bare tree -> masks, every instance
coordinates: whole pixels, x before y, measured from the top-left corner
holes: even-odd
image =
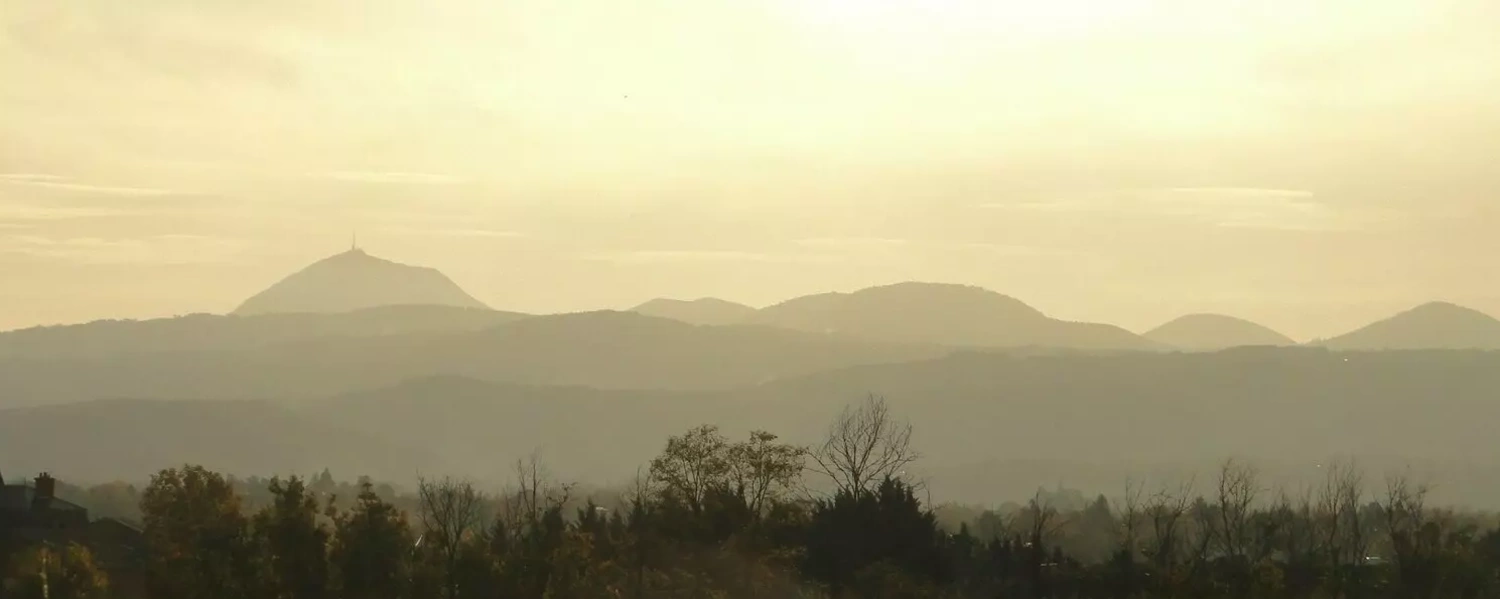
[[[456,564],[463,542],[480,525],[484,500],[483,496],[470,482],[445,478],[440,480],[420,479],[418,487],[421,520],[424,527],[422,543],[434,548],[444,563],[447,596],[451,599],[457,596]]]
[[[1251,522],[1253,506],[1261,492],[1258,472],[1252,465],[1237,463],[1231,459],[1222,464],[1217,487],[1217,517],[1215,535],[1225,556],[1236,559],[1247,558],[1252,540]]]
[[[1152,537],[1146,551],[1160,572],[1169,572],[1174,570],[1180,560],[1184,542],[1183,519],[1192,504],[1194,482],[1190,479],[1181,484],[1175,492],[1164,488],[1149,499],[1145,509],[1145,515],[1151,526]]]
[[[1424,484],[1413,484],[1406,475],[1388,476],[1386,493],[1379,503],[1388,537],[1402,584],[1411,592],[1427,581],[1431,573],[1428,562],[1432,548],[1423,542],[1429,527],[1429,515],[1426,505],[1426,498],[1430,488]]]
[[[518,534],[538,526],[544,516],[549,510],[563,507],[571,497],[572,485],[552,483],[550,474],[535,452],[524,459],[518,459],[514,465],[517,485],[514,491],[507,494],[502,506],[502,514],[512,534]]]
[[[1360,564],[1368,553],[1368,540],[1365,534],[1365,524],[1361,519],[1360,509],[1363,496],[1363,475],[1352,460],[1348,462],[1334,461],[1327,465],[1325,481],[1318,492],[1317,506],[1321,521],[1320,540],[1327,559],[1333,567]]]
[[[790,489],[804,469],[806,450],[802,447],[776,442],[777,435],[762,431],[753,431],[748,441],[734,444],[729,447],[729,477],[735,492],[741,497],[752,516],[758,519],[769,505],[779,499]]]
[[[1218,540],[1217,528],[1218,510],[1216,505],[1212,505],[1201,496],[1197,496],[1189,509],[1192,526],[1187,532],[1192,542],[1189,546],[1191,550],[1191,565],[1188,575],[1190,579],[1194,578],[1207,567],[1208,563],[1213,560],[1212,552]]]
[[[1321,523],[1318,518],[1318,514],[1313,506],[1313,491],[1311,487],[1304,486],[1286,522],[1288,527],[1286,535],[1286,551],[1288,559],[1304,565],[1315,559],[1320,550],[1320,532]]]
[[[1121,545],[1120,549],[1130,562],[1134,562],[1139,551],[1141,515],[1141,502],[1144,489],[1144,485],[1128,478],[1125,483],[1125,494],[1121,503],[1120,523],[1121,529]]]
[[[847,406],[831,425],[825,442],[810,454],[813,463],[811,469],[829,478],[838,492],[857,494],[872,492],[885,478],[902,478],[906,466],[917,460],[919,456],[911,447],[912,426],[908,423],[895,421],[885,400],[875,395],[871,395],[857,406]]]
[[[1248,542],[1250,547],[1248,558],[1250,563],[1257,563],[1272,557],[1279,550],[1285,548],[1281,545],[1294,535],[1293,524],[1296,514],[1291,499],[1283,488],[1278,488],[1271,493],[1273,497],[1266,509],[1252,516],[1252,537]],[[1289,551],[1287,557],[1291,557]]]

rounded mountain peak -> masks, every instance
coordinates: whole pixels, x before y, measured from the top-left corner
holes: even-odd
[[[1403,313],[1399,314],[1394,318],[1421,318],[1493,320],[1490,316],[1477,310],[1449,302],[1441,301],[1432,301],[1415,307]]]
[[[630,310],[636,313],[701,325],[727,325],[741,323],[752,317],[757,311],[752,307],[716,298],[706,297],[693,300],[684,300],[664,298],[653,299]]]
[[[1288,346],[1297,345],[1294,340],[1265,326],[1240,318],[1218,314],[1199,313],[1182,316],[1143,334],[1146,338],[1178,349],[1194,351],[1212,351],[1244,346]]]
[[[839,332],[898,342],[938,343],[969,346],[1001,346],[1026,345],[1053,322],[1038,310],[1014,298],[979,287],[946,283],[906,282],[868,288],[848,293],[829,293],[800,297],[760,310],[751,323],[818,332]]]
[[[234,313],[241,315],[273,313],[334,313],[397,305],[434,305],[473,308],[487,308],[439,271],[431,268],[403,264],[373,256],[361,249],[353,249],[322,259],[294,273],[245,301]]]
[[[1447,302],[1426,303],[1342,336],[1327,340],[1321,344],[1336,349],[1367,350],[1416,349],[1500,349],[1500,321],[1484,312]]]

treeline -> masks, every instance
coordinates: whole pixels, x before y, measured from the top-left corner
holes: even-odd
[[[552,480],[535,458],[517,463],[513,488],[487,495],[466,480],[423,479],[406,508],[366,480],[342,500],[317,490],[332,479],[271,479],[255,509],[225,476],[193,466],[161,471],[139,495],[145,546],[143,594],[154,599],[333,599],[877,597],[1028,598],[1472,598],[1500,596],[1500,536],[1491,520],[1426,506],[1426,489],[1398,476],[1374,484],[1351,464],[1329,465],[1324,483],[1296,494],[1267,489],[1253,467],[1229,461],[1213,480],[1152,489],[1128,483],[1124,497],[1063,510],[1042,493],[1013,510],[986,513],[947,531],[904,473],[918,457],[910,446],[911,426],[894,419],[881,399],[846,408],[821,444],[808,448],[786,444],[764,431],[736,441],[705,425],[671,438],[623,498],[609,506],[576,497],[577,488]],[[72,547],[51,563],[51,598],[110,596],[110,585],[82,548]],[[17,597],[36,596],[35,559],[20,558],[6,586]]]

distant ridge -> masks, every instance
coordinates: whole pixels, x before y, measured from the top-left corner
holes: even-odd
[[[695,300],[682,300],[657,298],[637,306],[629,311],[649,316],[675,320],[691,324],[717,326],[742,323],[754,316],[757,309],[745,305],[716,298],[703,298]]]
[[[458,333],[476,331],[529,317],[525,314],[484,309],[428,305],[399,305],[376,307],[337,313],[303,313],[240,315],[191,314],[177,317],[143,320],[103,320],[80,324],[30,328],[0,333],[0,359],[14,357],[49,358],[121,355],[146,352],[209,351],[252,349],[283,343],[345,337],[373,337],[389,335]]]
[[[1054,319],[1017,299],[976,286],[918,282],[907,282],[858,290],[851,293],[829,293],[796,298],[761,310],[746,322],[814,332],[833,332],[889,342],[928,343],[956,346],[1017,348],[1022,347],[1047,347],[1096,350],[1160,349],[1160,345],[1113,325],[1071,322]]]
[[[1500,349],[1500,320],[1473,309],[1445,302],[1431,302],[1393,316],[1344,335],[1316,343],[1323,347],[1344,350],[1477,349]]]
[[[355,248],[319,261],[289,276],[245,301],[233,313],[237,315],[280,313],[329,313],[346,312],[382,306],[427,305],[488,309],[440,272],[431,268],[406,265],[372,256],[359,249]]]
[[[1294,340],[1265,326],[1239,318],[1216,314],[1191,314],[1175,319],[1143,334],[1145,338],[1179,349],[1193,351],[1211,351],[1244,346],[1288,346],[1297,345]]]

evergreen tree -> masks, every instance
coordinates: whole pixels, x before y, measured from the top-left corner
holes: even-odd
[[[336,583],[343,599],[406,599],[409,595],[413,573],[414,539],[405,514],[380,498],[374,491],[369,481],[364,480],[353,509],[336,517],[331,556]]]
[[[322,599],[328,595],[328,545],[330,534],[318,521],[319,513],[318,505],[302,479],[294,476],[284,482],[277,477],[270,480],[269,489],[273,497],[273,503],[256,514],[252,521],[255,538],[264,555],[269,577],[266,586],[269,593],[280,599]]]

